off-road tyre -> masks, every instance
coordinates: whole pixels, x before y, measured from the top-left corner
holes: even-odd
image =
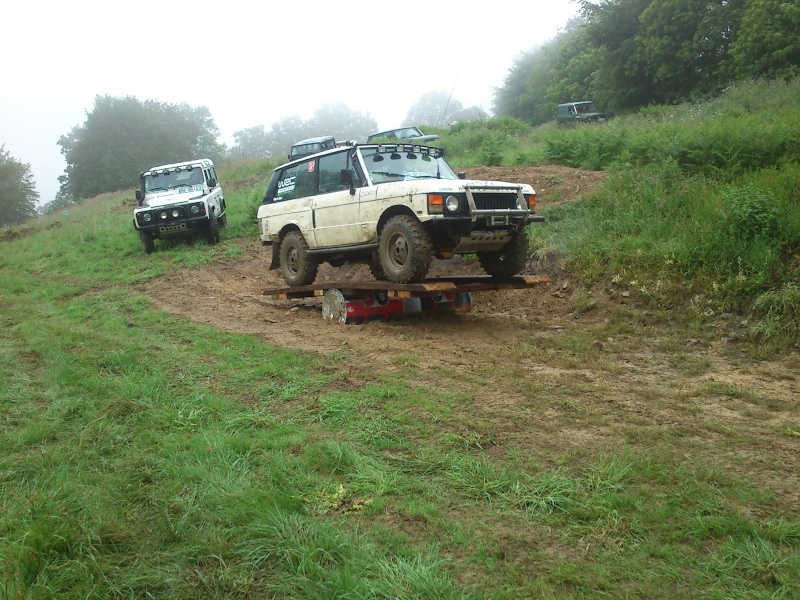
[[[498,251],[477,252],[477,257],[481,266],[488,275],[495,279],[502,280],[508,280],[522,271],[525,267],[529,253],[529,241],[526,229],[520,229],[512,238],[505,247]]]
[[[298,231],[291,231],[286,234],[281,243],[279,253],[280,270],[287,284],[292,287],[297,286],[310,285],[315,279],[318,271],[319,263],[309,252],[308,246],[302,234]]]
[[[386,281],[388,278],[380,262],[380,255],[378,251],[374,251],[372,255],[369,262],[369,268],[372,275],[377,281]]]
[[[397,215],[389,219],[381,231],[379,238],[379,249],[380,265],[388,280],[397,283],[414,283],[422,281],[428,273],[433,257],[433,246],[429,235],[420,222],[414,217],[407,215]]]
[[[155,244],[153,235],[151,233],[143,231],[139,231],[142,246],[145,253],[149,254],[155,251]]]
[[[217,244],[220,240],[220,223],[215,212],[211,210],[209,214],[207,236],[208,244],[213,245]]]

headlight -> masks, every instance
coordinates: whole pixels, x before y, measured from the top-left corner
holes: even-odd
[[[190,212],[195,215],[199,213],[200,210],[198,205],[196,204],[195,204],[190,207]]]
[[[142,220],[145,222],[149,222],[152,220],[152,216],[151,213],[147,212],[149,213],[144,213],[142,216]]]
[[[165,212],[161,212],[160,214],[159,212],[159,216],[162,220],[166,220],[167,218],[167,213]]]
[[[177,218],[180,214],[179,210],[177,209],[173,209],[172,213],[171,213],[173,218]]]
[[[449,195],[445,201],[445,205],[446,209],[450,212],[456,212],[459,207],[459,199],[453,195]]]

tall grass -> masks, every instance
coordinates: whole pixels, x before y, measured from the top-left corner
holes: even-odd
[[[752,332],[760,337],[791,344],[798,342],[796,290],[800,260],[800,164],[800,78],[789,82],[756,82],[732,88],[715,101],[671,107],[652,107],[637,115],[619,118],[604,124],[549,131],[544,140],[548,161],[575,167],[608,170],[612,176],[580,207],[556,207],[544,213],[552,226],[534,230],[534,251],[556,247],[568,256],[568,263],[590,280],[615,279],[663,305],[707,312],[737,311],[755,316]]]
[[[717,177],[734,177],[746,171],[779,165],[786,161],[797,161],[800,157],[800,140],[796,134],[800,125],[800,78],[789,82],[760,82],[740,85],[725,92],[720,98],[701,104],[647,108],[639,115],[613,119],[599,126],[590,126],[555,130],[545,139],[547,159],[553,162],[579,168],[598,170],[676,163],[684,172]]]

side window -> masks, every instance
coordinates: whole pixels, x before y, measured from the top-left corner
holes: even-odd
[[[293,166],[282,171],[279,175],[274,200],[276,202],[293,199],[295,198],[295,185],[298,167],[299,166]]]
[[[296,180],[295,197],[298,198],[307,196],[316,195],[317,191],[317,177],[316,160],[311,160],[298,166]]]
[[[279,174],[275,191],[274,202],[289,200],[315,194],[316,192],[316,169],[315,165],[316,161],[312,160],[286,168]]]
[[[335,154],[320,157],[319,162],[319,194],[329,193],[349,188],[340,184],[340,171],[349,168],[348,152],[340,152]]]
[[[210,178],[212,178],[216,181],[218,182],[217,176],[214,167],[210,167],[209,172],[208,174]]]

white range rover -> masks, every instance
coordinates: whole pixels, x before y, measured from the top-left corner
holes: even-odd
[[[275,169],[257,214],[261,241],[273,247],[271,269],[279,268],[289,287],[313,284],[320,262],[340,266],[347,262],[366,262],[376,279],[400,283],[420,282],[425,278],[434,257],[444,259],[460,254],[475,253],[483,269],[495,279],[509,279],[525,268],[529,250],[526,228],[529,223],[543,221],[543,217],[534,215],[536,196],[531,185],[467,180],[455,174],[444,159],[442,148],[407,144],[365,144],[329,150],[288,163]]]

